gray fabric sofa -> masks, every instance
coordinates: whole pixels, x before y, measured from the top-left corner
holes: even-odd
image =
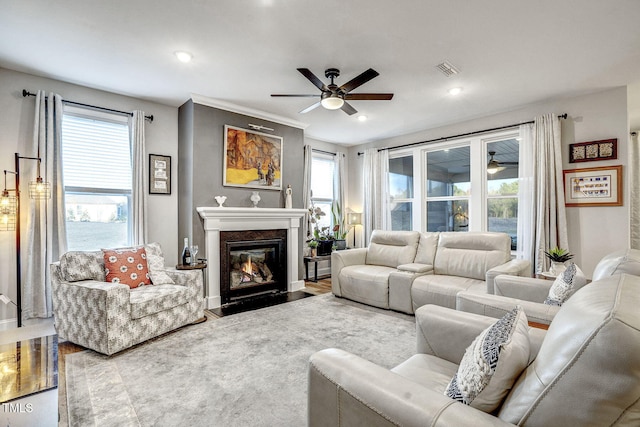
[[[517,306],[522,306],[530,321],[546,325],[550,324],[560,308],[559,306],[543,304],[553,283],[551,280],[511,276],[507,275],[500,275],[495,278],[495,295],[482,295],[466,292],[457,293],[456,309],[460,310],[499,318]],[[595,267],[592,279],[596,281],[612,275],[624,273],[640,276],[640,250],[634,249],[628,249],[614,252],[603,257]],[[580,277],[575,280],[571,296],[587,283],[585,277]]]
[[[155,271],[155,277],[164,277],[166,282],[132,289],[127,285],[105,282],[104,262],[101,250],[89,252],[70,252],[62,256],[60,261],[51,265],[52,296],[55,327],[60,338],[107,355],[111,355],[129,347],[196,321],[204,317],[202,272],[198,270],[177,270],[173,268],[165,268]],[[148,255],[160,250],[158,245],[146,245]],[[164,262],[161,252],[158,257]]]
[[[377,307],[410,313],[422,305],[434,304],[455,308],[455,295],[462,290],[479,293],[493,293],[493,280],[499,274],[528,275],[530,268],[529,260],[511,260],[510,247],[511,239],[506,233],[478,232],[446,232],[388,231],[374,230],[368,247],[333,252],[331,265],[332,271],[332,291],[335,295]]]
[[[360,357],[338,349],[327,349],[312,355],[309,365],[308,426],[313,427],[344,425],[388,426],[527,426],[536,427],[569,426],[638,426],[640,421],[640,314],[637,308],[640,304],[640,276],[617,274],[587,285],[577,292],[561,307],[548,331],[530,327],[530,362],[522,372],[514,375],[515,382],[494,412],[487,413],[447,397],[444,392],[448,382],[453,376],[467,347],[479,333],[497,319],[431,305],[424,306],[416,311],[417,335],[417,354],[391,370],[374,364]]]

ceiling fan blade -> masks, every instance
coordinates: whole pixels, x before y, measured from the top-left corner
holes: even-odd
[[[306,68],[297,68],[297,70],[319,89],[322,91],[324,91],[328,90],[324,83],[314,74],[308,69]]]
[[[389,93],[363,93],[353,94],[349,93],[345,95],[345,100],[391,100],[395,94]]]
[[[271,94],[272,97],[318,97],[321,95],[319,94]]]
[[[321,105],[320,101],[319,101],[300,111],[299,113],[304,114],[320,106]]]
[[[370,68],[356,77],[351,80],[343,85],[339,88],[342,92],[347,93],[356,88],[369,81],[380,74],[374,70]]]
[[[343,106],[341,108],[343,111],[349,115],[353,115],[353,114],[357,113],[357,110],[347,102],[344,102]]]

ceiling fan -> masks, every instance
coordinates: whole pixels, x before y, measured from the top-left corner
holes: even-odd
[[[271,97],[320,97],[321,100],[299,112],[305,114],[321,105],[325,108],[331,110],[341,109],[350,116],[354,114],[358,111],[346,101],[349,100],[390,100],[394,97],[392,93],[362,93],[354,94],[350,92],[379,75],[379,73],[370,68],[356,77],[341,86],[337,86],[333,80],[340,76],[340,71],[335,68],[329,68],[325,70],[325,76],[331,80],[330,84],[326,85],[315,75],[308,68],[298,68],[296,69],[322,92],[319,94],[272,94]]]
[[[500,162],[494,159],[495,151],[490,151],[487,153],[491,156],[487,165],[487,173],[492,174],[502,171],[506,169],[506,165],[518,165],[518,162]]]

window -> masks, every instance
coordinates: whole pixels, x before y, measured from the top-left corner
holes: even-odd
[[[413,230],[412,218],[413,194],[413,156],[403,156],[389,159],[389,190],[390,194],[391,230]]]
[[[312,202],[316,208],[320,208],[326,215],[319,220],[318,224],[318,228],[331,227],[332,223],[331,211],[334,198],[335,164],[333,156],[313,153],[312,158],[311,184],[312,196]]]
[[[131,240],[129,213],[132,189],[132,172],[128,117],[66,106],[62,122],[62,138],[63,176],[65,188],[66,221],[68,250],[91,250],[127,246]]]
[[[457,147],[426,152],[426,212],[427,231],[469,231],[469,201],[471,194],[471,159],[469,146]]]
[[[492,174],[487,172],[487,231],[505,232],[511,236],[511,249],[516,251],[517,237],[518,195],[518,175],[519,145],[517,139],[508,139],[499,141],[487,143],[487,153],[494,152],[494,157],[500,164],[498,171]],[[488,153],[487,162],[491,159]]]

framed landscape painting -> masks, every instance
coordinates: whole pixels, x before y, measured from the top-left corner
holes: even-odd
[[[281,137],[226,125],[224,125],[224,134],[223,185],[228,186],[272,190],[282,190],[282,172],[283,138]]]
[[[591,168],[568,170],[564,170],[565,202],[566,207],[591,206],[622,206],[622,165],[616,166]]]

